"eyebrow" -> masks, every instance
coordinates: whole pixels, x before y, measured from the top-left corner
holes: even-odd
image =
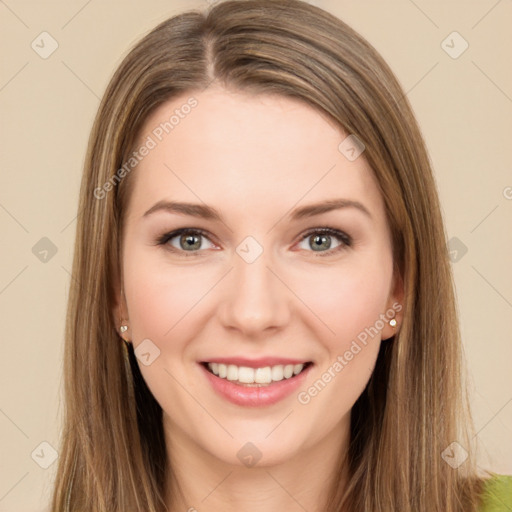
[[[161,211],[186,215],[216,221],[224,222],[221,214],[214,208],[204,204],[199,204],[161,200],[144,213],[143,217],[146,217],[156,212]],[[339,198],[328,200],[294,209],[289,215],[290,220],[298,220],[304,218],[311,217],[335,210],[346,208],[354,208],[363,213],[371,219],[373,218],[369,210],[360,202],[352,200]]]

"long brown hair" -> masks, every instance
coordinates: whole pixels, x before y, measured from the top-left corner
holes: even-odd
[[[382,344],[374,374],[352,410],[350,447],[347,461],[350,475],[347,488],[341,489],[336,479],[324,510],[333,511],[467,512],[476,510],[479,485],[473,455],[457,470],[444,461],[441,453],[454,441],[469,451],[470,418],[461,380],[461,347],[452,275],[437,191],[425,145],[407,99],[391,70],[371,45],[341,20],[321,9],[298,0],[232,0],[213,5],[208,11],[189,11],[166,20],[144,37],[127,55],[112,78],[102,100],[90,137],[81,187],[72,280],[70,288],[65,345],[65,414],[52,509],[59,512],[162,512],[168,473],[161,409],[142,379],[132,348],[125,352],[112,311],[120,276],[122,228],[132,175],[118,172],[130,156],[145,119],[164,101],[203,90],[213,81],[226,87],[256,94],[273,93],[301,100],[327,115],[346,133],[355,134],[365,144],[364,156],[370,164],[383,197],[392,234],[395,273],[405,287],[403,323],[394,338]]]

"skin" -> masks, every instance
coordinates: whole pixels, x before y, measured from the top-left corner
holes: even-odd
[[[146,338],[157,346],[161,354],[148,366],[138,363],[146,383],[163,410],[167,450],[174,472],[169,478],[166,498],[172,510],[245,511],[319,511],[339,459],[347,450],[351,408],[365,387],[375,365],[380,343],[394,334],[400,325],[401,313],[396,313],[397,328],[386,324],[321,391],[306,404],[299,403],[296,392],[276,404],[257,408],[242,407],[228,402],[213,390],[198,363],[214,357],[242,356],[252,358],[267,356],[294,357],[315,363],[300,391],[307,390],[351,345],[361,331],[376,324],[378,317],[402,299],[402,287],[394,280],[391,239],[382,198],[364,155],[350,162],[337,148],[346,135],[327,117],[300,101],[272,95],[251,95],[210,86],[206,91],[193,93],[199,104],[143,158],[130,178],[135,180],[127,211],[123,242],[121,300],[114,308],[115,319],[130,326],[123,336],[137,347]],[[224,223],[161,210],[144,217],[144,213],[161,199],[211,205],[223,215]],[[309,218],[289,220],[291,209],[336,198],[357,200],[367,208],[371,217],[352,207],[337,209]],[[203,229],[210,235],[195,252],[186,252],[178,236],[159,246],[156,241],[161,235],[182,227]],[[142,142],[193,94],[189,93],[162,105],[148,118],[138,140]],[[327,226],[340,230],[353,238],[350,247],[335,237],[328,238],[332,246],[315,252],[313,239],[303,236],[308,230]],[[264,251],[249,265],[235,250],[247,236],[252,236]],[[257,465],[249,469],[236,457],[239,450],[249,441],[262,453]]]

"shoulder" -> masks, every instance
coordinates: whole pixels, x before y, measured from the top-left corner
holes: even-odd
[[[482,499],[479,512],[506,512],[512,510],[512,476],[506,475],[494,475],[483,482]]]

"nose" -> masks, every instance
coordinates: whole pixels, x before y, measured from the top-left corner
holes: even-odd
[[[217,311],[220,320],[225,328],[240,331],[244,336],[254,338],[265,333],[273,332],[283,327],[289,322],[291,293],[280,278],[276,277],[277,273],[265,250],[259,257],[250,264],[237,254],[233,255],[233,269],[227,278],[223,299]]]

